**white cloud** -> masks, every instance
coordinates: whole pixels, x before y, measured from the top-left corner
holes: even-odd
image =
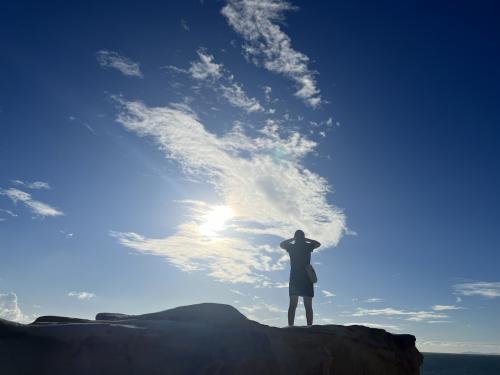
[[[74,237],[74,233],[65,231],[66,230],[62,230],[58,231],[66,238],[69,238],[67,239]]]
[[[205,80],[209,79],[213,80],[217,80],[222,77],[222,73],[223,65],[214,62],[214,56],[207,53],[202,49],[198,49],[197,53],[200,60],[195,62],[191,62],[191,66],[188,72],[189,72],[192,78],[198,80]]]
[[[338,324],[338,321],[334,320],[336,319],[328,318],[321,318],[316,320],[324,324]]]
[[[261,105],[257,99],[248,97],[240,85],[236,83],[233,83],[229,85],[220,85],[221,92],[223,97],[227,99],[230,104],[236,107],[241,108],[247,112],[254,112],[263,111],[264,109]]]
[[[260,302],[255,304],[247,306],[242,307],[241,309],[248,313],[249,313],[253,314],[259,311],[264,311],[274,313],[285,313],[288,311],[286,310],[278,307],[271,304],[269,304],[262,302]]]
[[[12,211],[7,209],[0,209],[0,212],[10,216],[13,217],[17,217],[18,215]],[[1,191],[0,189],[0,193],[1,195]]]
[[[263,88],[265,96],[265,101],[269,103],[271,100],[272,87],[268,86],[263,86]]]
[[[406,320],[419,322],[420,321],[432,319],[434,320],[439,319],[443,319],[448,317],[448,315],[444,314],[437,313],[433,311],[408,311],[391,308],[375,309],[370,309],[358,308],[356,312],[351,316],[397,316],[406,317]]]
[[[325,290],[321,290],[321,291],[326,298],[327,296],[327,298],[336,296],[336,294],[332,292]]]
[[[179,225],[174,235],[161,239],[150,239],[132,232],[126,233],[111,232],[112,236],[116,238],[123,245],[142,252],[167,258],[171,264],[186,272],[197,271],[206,271],[208,275],[219,281],[235,283],[256,283],[264,285],[268,284],[268,278],[261,272],[273,270],[273,257],[266,255],[262,247],[252,245],[249,241],[240,238],[224,236],[208,237],[204,235],[201,229],[202,224],[198,220]]]
[[[264,109],[257,99],[249,97],[243,89],[241,84],[234,82],[234,77],[224,69],[223,64],[216,63],[213,55],[208,54],[205,50],[200,48],[197,52],[200,61],[192,62],[188,71],[174,67],[169,68],[182,73],[189,73],[192,78],[196,80],[208,82],[215,91],[220,93],[232,106],[245,110],[247,113],[263,111]]]
[[[435,305],[431,308],[435,311],[441,311],[454,310],[458,310],[463,309],[465,308],[453,305]]]
[[[0,293],[0,318],[16,322],[23,323],[27,323],[30,317],[25,316],[22,312],[18,304],[18,299],[15,293],[10,292],[5,294]]]
[[[123,74],[127,76],[132,76],[142,78],[143,76],[142,72],[141,72],[139,63],[137,63],[122,55],[116,52],[107,50],[101,50],[96,53],[98,62],[102,67],[109,68],[113,68],[119,70]]]
[[[500,282],[486,282],[482,281],[480,282],[462,283],[454,285],[455,293],[465,296],[476,296],[474,295],[482,296],[488,298],[493,298],[500,297]]]
[[[171,65],[169,65],[162,67],[165,69],[170,70],[175,73],[190,74],[189,70],[188,70]]]
[[[364,302],[369,303],[376,303],[383,302],[383,299],[379,298],[371,298],[364,300]]]
[[[80,292],[72,291],[67,294],[70,297],[74,297],[78,299],[79,300],[89,300],[95,297],[96,296],[94,293],[82,291]]]
[[[243,47],[246,57],[256,65],[261,65],[268,70],[285,76],[293,80],[297,85],[296,96],[302,99],[305,103],[314,108],[321,104],[320,90],[316,86],[316,82],[313,72],[308,68],[309,59],[306,55],[292,48],[290,37],[282,31],[279,23],[284,17],[284,12],[297,9],[284,0],[228,0],[227,4],[222,10],[222,14],[226,17],[229,24],[246,41]]]
[[[289,282],[277,282],[272,285],[276,288],[288,288],[289,286]]]
[[[247,318],[263,323],[267,323],[272,322],[276,323],[277,321],[284,320],[286,316],[287,310],[274,305],[259,301],[259,302],[241,307],[240,309]]]
[[[238,295],[242,296],[246,296],[246,294],[238,290],[232,289],[230,289],[231,292]]]
[[[39,181],[31,182],[24,182],[20,180],[12,180],[12,183],[16,185],[22,186],[31,189],[37,189],[35,190],[44,189],[50,189],[50,185],[46,182]]]
[[[88,131],[94,135],[97,135],[97,133],[94,128],[84,121],[83,121],[77,117],[72,115],[71,115],[67,118],[72,122],[74,122],[81,125],[87,129]]]
[[[8,189],[0,189],[0,195],[4,195],[10,198],[14,203],[21,202],[30,209],[35,214],[43,217],[50,216],[60,216],[65,214],[63,212],[45,203],[32,199],[31,194],[27,193],[16,188],[10,188]]]
[[[214,205],[198,201],[184,201],[191,211],[188,220],[178,226],[174,234],[166,238],[152,239],[133,232],[123,233],[112,233],[122,244],[136,250],[164,257],[171,263],[185,271],[204,270],[219,281],[257,283],[270,286],[266,272],[283,269],[286,262],[286,254],[277,248],[278,239],[270,245],[255,245],[260,241],[270,241],[260,235],[270,235],[287,238],[298,228],[302,228],[308,236],[318,239],[325,247],[336,246],[346,228],[344,214],[327,202],[326,194],[331,190],[326,180],[303,166],[302,159],[313,150],[316,144],[293,131],[283,138],[276,126],[266,126],[255,138],[249,137],[238,125],[225,135],[218,136],[206,130],[192,111],[185,104],[151,108],[140,102],[128,102],[118,99],[121,106],[118,121],[127,129],[142,137],[151,137],[157,142],[168,158],[177,161],[189,177],[206,181],[212,185],[221,199],[221,204]],[[229,210],[231,215],[220,215]]]

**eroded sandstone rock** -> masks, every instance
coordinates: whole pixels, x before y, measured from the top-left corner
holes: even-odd
[[[30,325],[21,325],[0,319],[0,374],[48,374],[52,375],[81,374],[335,374],[371,374],[375,375],[410,374],[419,374],[422,357],[415,347],[415,337],[410,335],[394,335],[383,330],[364,327],[331,325],[307,327],[279,328],[262,325],[248,319],[232,306],[208,303],[181,307],[156,313],[133,316],[124,314],[106,313],[98,314],[95,321],[56,317],[41,317]]]

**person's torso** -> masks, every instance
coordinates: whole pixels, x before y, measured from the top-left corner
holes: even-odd
[[[311,253],[309,247],[305,244],[291,244],[289,251],[291,267],[292,270],[305,270],[306,265],[310,264],[311,257]]]

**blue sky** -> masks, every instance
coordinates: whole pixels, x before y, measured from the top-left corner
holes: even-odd
[[[499,10],[493,1],[452,4],[351,1],[311,2],[207,1],[157,2],[84,3],[80,4],[19,2],[0,5],[0,31],[2,46],[0,108],[0,316],[26,322],[36,316],[50,314],[92,317],[99,311],[142,313],[206,301],[232,304],[248,316],[269,325],[286,325],[288,261],[277,244],[299,227],[324,245],[313,257],[319,278],[314,301],[316,324],[365,324],[416,335],[420,349],[428,351],[500,353],[500,306],[500,216],[499,127],[500,55],[496,46],[500,32],[495,17]],[[306,323],[301,313],[297,323]]]

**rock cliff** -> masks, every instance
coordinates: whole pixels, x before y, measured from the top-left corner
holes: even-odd
[[[176,308],[160,312],[135,316],[122,314],[101,313],[96,316],[96,321],[53,316],[39,318],[28,326],[0,320],[0,374],[48,374],[52,375],[109,374],[335,374],[362,374],[366,375],[419,374],[422,356],[415,347],[415,337],[410,335],[394,335],[383,330],[357,326],[326,325],[322,326],[283,328],[269,327],[248,319],[234,308],[228,305],[206,303]]]

